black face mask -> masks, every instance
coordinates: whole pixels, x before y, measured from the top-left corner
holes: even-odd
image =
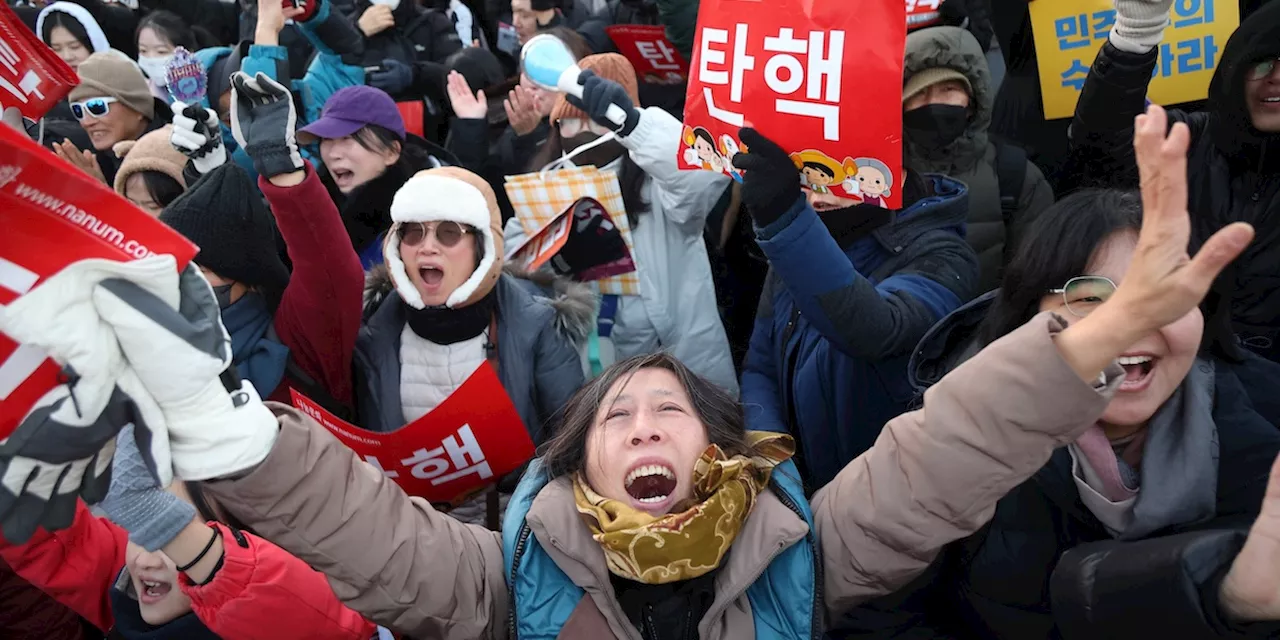
[[[625,149],[615,138],[575,155],[571,159],[574,165],[579,166],[591,165],[602,168],[622,155]],[[589,131],[585,131],[575,136],[563,139],[563,149],[566,154],[570,154],[578,148],[599,139],[600,135]]]
[[[916,144],[929,149],[940,149],[947,146],[966,132],[969,118],[968,108],[954,105],[930,104],[904,113],[903,124],[907,139]]]
[[[229,284],[212,287],[213,292],[220,309],[225,309],[231,306],[231,291],[233,285]]]

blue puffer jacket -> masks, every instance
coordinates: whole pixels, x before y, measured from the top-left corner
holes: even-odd
[[[502,541],[511,609],[507,637],[523,640],[552,640],[559,637],[562,628],[586,595],[585,591],[574,583],[543,548],[525,520],[535,498],[550,481],[539,458],[530,464],[511,500],[503,522]],[[796,640],[819,637],[823,620],[822,563],[815,536],[813,515],[793,463],[787,460],[771,474],[770,488],[780,501],[803,519],[811,532],[798,542],[777,553],[767,567],[747,589],[757,640]]]
[[[332,94],[343,87],[364,84],[364,72],[362,67],[346,64],[342,56],[353,52],[348,50],[359,45],[358,39],[352,44],[351,26],[341,14],[331,12],[331,2],[324,0],[310,20],[299,24],[299,30],[315,46],[316,54],[303,78],[289,79],[288,49],[282,46],[270,46],[241,43],[249,48],[241,63],[240,70],[251,76],[261,72],[277,81],[290,86],[301,108],[299,128],[319,117],[325,103]],[[235,141],[230,128],[224,125],[221,129],[224,146],[237,164],[256,177],[251,160]],[[214,63],[231,54],[231,47],[213,47],[196,52],[195,56],[207,71]],[[302,155],[318,167],[322,164],[317,152],[304,146]],[[206,108],[213,108],[207,95],[201,104]]]
[[[842,249],[810,206],[802,199],[777,221],[756,233],[771,266],[760,304],[742,379],[742,396],[749,429],[788,432],[799,441],[797,460],[810,492],[830,481],[845,465],[872,445],[885,422],[907,410],[913,392],[907,380],[907,361],[914,346],[930,327],[970,297],[978,276],[976,256],[965,240],[968,194],[964,184],[942,176],[930,176],[934,193],[898,213],[894,221]]]

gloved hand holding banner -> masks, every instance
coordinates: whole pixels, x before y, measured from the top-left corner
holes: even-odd
[[[744,148],[737,136],[741,126],[752,126],[790,153],[805,185],[818,193],[833,193],[855,200],[891,208],[900,208],[902,113],[901,99],[907,10],[902,0],[871,0],[854,4],[800,0],[703,0],[700,6],[685,111],[686,128],[676,159],[681,168],[721,171],[741,180],[731,158]]]
[[[69,170],[65,163],[17,131],[0,126],[0,210],[5,220],[0,237],[0,304],[7,304],[70,264],[89,257],[126,261],[158,254],[172,254],[182,269],[198,251],[194,245],[108,188],[80,172]],[[58,384],[60,366],[47,358],[42,350],[18,344],[0,332],[0,441],[6,439],[39,398]]]

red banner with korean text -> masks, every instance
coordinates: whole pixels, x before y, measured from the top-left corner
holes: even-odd
[[[865,203],[898,209],[901,205],[902,86],[906,15],[903,0],[869,0],[853,4],[804,0],[703,0],[700,7],[685,113],[685,130],[676,160],[681,168],[718,171],[742,180],[730,161],[743,148],[738,136],[740,127],[750,124],[791,154],[805,187],[842,205]]]
[[[125,261],[160,254],[172,254],[182,269],[198,251],[195,245],[115,193],[8,126],[0,125],[0,242],[0,304],[8,304],[72,262],[94,257]],[[42,350],[17,343],[0,332],[0,441],[11,433],[38,399],[57,384],[59,368]]]
[[[79,81],[77,74],[48,47],[38,40],[33,32],[24,25],[19,17],[6,5],[0,5],[0,112],[15,107],[27,118],[36,119],[41,117],[54,105],[64,98]]]
[[[660,25],[615,25],[605,29],[620,54],[627,58],[635,68],[638,81],[644,83],[667,85],[684,83],[688,77],[689,65],[666,36],[664,27]]]
[[[533,456],[534,446],[514,406],[491,365],[486,361],[443,402],[425,416],[393,432],[381,433],[364,430],[338,418],[308,398],[291,389],[293,405],[326,428],[364,460],[395,481],[407,494],[424,498],[433,503],[457,505],[510,472],[519,468]]]

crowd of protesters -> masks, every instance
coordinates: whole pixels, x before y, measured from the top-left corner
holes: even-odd
[[[685,88],[640,75],[610,38],[610,25],[657,25],[688,60],[694,46],[699,0],[9,0],[10,8],[80,80],[42,119],[5,121],[198,246],[192,267],[180,272],[166,255],[116,265],[76,262],[0,311],[0,330],[66,364],[64,379],[0,445],[0,639],[533,639],[724,640],[746,638],[1279,638],[1280,628],[1280,2],[1239,0],[1240,24],[1223,47],[1204,101],[1159,107],[1147,95],[1173,0],[1114,0],[1115,22],[1092,63],[1072,119],[1045,120],[1028,3],[1016,0],[948,0],[906,35],[898,209],[806,187],[791,155],[749,124],[729,173],[680,169]],[[468,499],[445,505],[414,497],[294,405],[298,394],[361,430],[389,434],[445,405],[484,366],[491,366],[537,453]],[[590,166],[617,176],[635,291],[617,296],[562,271],[522,269],[511,251],[536,233],[506,188],[511,176]],[[581,67],[582,96],[567,96],[532,82],[520,56],[534,36],[557,37]],[[166,67],[183,49],[202,64],[207,96],[188,105],[169,91]]]

